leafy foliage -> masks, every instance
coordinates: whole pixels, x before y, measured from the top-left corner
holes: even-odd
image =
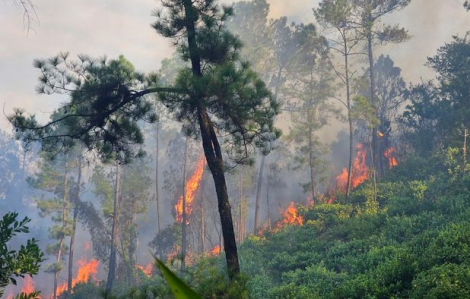
[[[16,278],[20,277],[24,278],[27,273],[32,276],[38,273],[40,264],[43,260],[43,254],[37,244],[37,240],[33,238],[27,240],[26,245],[21,245],[18,250],[13,250],[8,246],[11,239],[21,233],[29,233],[29,229],[27,225],[31,220],[26,217],[21,220],[17,220],[18,213],[14,212],[9,212],[4,215],[0,221],[0,296],[2,296],[6,286],[11,283],[16,285]],[[34,297],[25,297],[22,293],[21,298],[36,298]]]
[[[408,96],[410,103],[403,115],[402,121],[407,131],[405,135],[411,144],[421,153],[429,153],[429,150],[436,149],[435,144],[446,144],[452,148],[461,144],[464,128],[469,128],[470,120],[468,112],[468,104],[470,93],[467,83],[470,75],[467,65],[470,54],[470,45],[466,38],[454,37],[453,41],[440,48],[435,56],[428,58],[428,64],[438,75],[436,82],[426,82],[413,86]]]

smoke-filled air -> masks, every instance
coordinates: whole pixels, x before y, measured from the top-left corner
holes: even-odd
[[[188,298],[228,299],[361,298],[470,298],[470,155],[470,10],[470,1],[458,0],[173,0],[99,1],[0,0],[0,101],[3,111],[0,117],[0,297],[9,299]]]

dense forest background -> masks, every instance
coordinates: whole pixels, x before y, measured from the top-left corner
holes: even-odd
[[[228,1],[158,1],[154,14],[137,4],[101,10],[103,16],[88,30],[89,24],[56,44],[58,37],[44,37],[42,31],[68,29],[41,11],[41,3],[14,1],[1,5],[15,13],[4,21],[11,28],[19,22],[19,28],[11,30],[11,44],[19,43],[19,50],[32,41],[44,40],[18,62],[20,56],[7,46],[0,53],[5,79],[0,84],[4,113],[0,138],[0,236],[4,242],[0,250],[0,294],[11,299],[20,293],[31,298],[172,298],[171,289],[154,264],[156,256],[204,298],[470,298],[470,179],[467,152],[470,124],[470,45],[466,29],[468,3],[451,0],[433,6],[416,0],[327,0],[289,5],[263,0],[239,1],[226,8]],[[110,33],[99,27],[104,19],[122,29],[122,36],[103,46],[102,36]],[[11,82],[23,63],[32,64],[22,81]],[[75,7],[56,7],[72,20]],[[143,15],[141,20],[119,18],[129,10],[129,16]],[[8,212],[15,211],[17,220],[30,218],[16,225]],[[12,59],[2,58],[10,50]],[[17,225],[15,234],[8,228]]]

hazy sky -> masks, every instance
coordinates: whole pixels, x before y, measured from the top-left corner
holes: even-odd
[[[45,119],[62,98],[36,95],[35,90],[38,73],[32,66],[34,58],[48,58],[62,51],[69,51],[73,54],[84,54],[113,57],[123,54],[141,71],[157,71],[161,60],[172,53],[171,43],[157,35],[150,25],[155,19],[150,13],[158,5],[158,1],[148,0],[119,1],[115,0],[83,0],[79,1],[63,0],[34,0],[40,21],[40,25],[34,25],[34,31],[27,35],[22,22],[22,11],[13,4],[14,0],[2,0],[0,6],[0,104],[9,113],[13,107],[20,107],[39,114]],[[463,9],[462,0],[412,0],[412,4],[404,10],[389,17],[388,21],[392,23],[400,23],[408,29],[413,38],[405,44],[392,47],[386,51],[403,70],[403,75],[407,81],[417,81],[422,77],[431,79],[433,75],[423,66],[427,56],[433,55],[438,47],[451,40],[452,35],[458,34],[463,35],[470,27],[470,14]],[[312,8],[318,4],[318,0],[267,0],[271,5],[271,18],[286,15],[293,20],[301,22],[313,22]],[[7,124],[5,117],[0,115],[0,124],[4,130]]]

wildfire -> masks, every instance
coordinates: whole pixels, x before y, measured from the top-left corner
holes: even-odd
[[[310,206],[314,206],[315,204],[315,200],[307,196],[307,205]]]
[[[180,251],[181,247],[182,246],[176,245],[167,255],[167,260],[170,261],[174,260],[178,255]]]
[[[153,269],[153,263],[150,263],[145,266],[139,265],[135,265],[135,267],[143,272],[146,276],[150,277],[152,275]]]
[[[384,152],[384,156],[388,159],[389,167],[390,169],[398,165],[398,163],[395,157],[396,149],[392,147],[391,147]]]
[[[205,158],[202,156],[197,163],[196,169],[190,178],[186,183],[185,189],[186,191],[186,206],[185,211],[187,216],[191,215],[192,210],[192,206],[195,195],[198,189],[204,172]],[[178,201],[174,207],[176,212],[176,221],[180,223],[182,222],[183,214],[182,216],[183,206],[183,196],[181,195]]]
[[[368,173],[369,169],[366,163],[366,151],[362,144],[358,143],[356,147],[356,155],[353,162],[352,177],[351,183],[351,187],[354,188],[358,186],[368,179]],[[342,173],[336,177],[337,188],[341,190],[346,193],[348,178],[348,172],[347,168],[343,168]]]
[[[299,215],[296,206],[294,202],[291,202],[288,208],[284,211],[282,221],[278,224],[278,228],[279,227],[286,224],[289,225],[297,225],[302,226],[304,221],[303,217]]]
[[[85,259],[81,260],[78,260],[77,263],[79,266],[76,277],[72,281],[72,289],[76,284],[80,283],[84,283],[88,282],[90,278],[92,278],[96,281],[96,275],[98,271],[99,261],[95,259],[93,259],[88,262],[87,263]],[[67,290],[67,283],[63,283],[62,285],[58,286],[57,291],[57,296],[58,296]]]
[[[220,245],[216,245],[213,249],[210,250],[210,255],[215,256],[219,255],[221,251],[221,249]]]
[[[23,282],[23,286],[21,290],[22,293],[29,294],[33,292],[34,292],[35,288],[34,286],[34,282],[32,278],[28,275],[26,277],[25,275]]]
[[[90,242],[85,242],[84,247],[84,248],[86,251],[90,250],[91,246]]]

